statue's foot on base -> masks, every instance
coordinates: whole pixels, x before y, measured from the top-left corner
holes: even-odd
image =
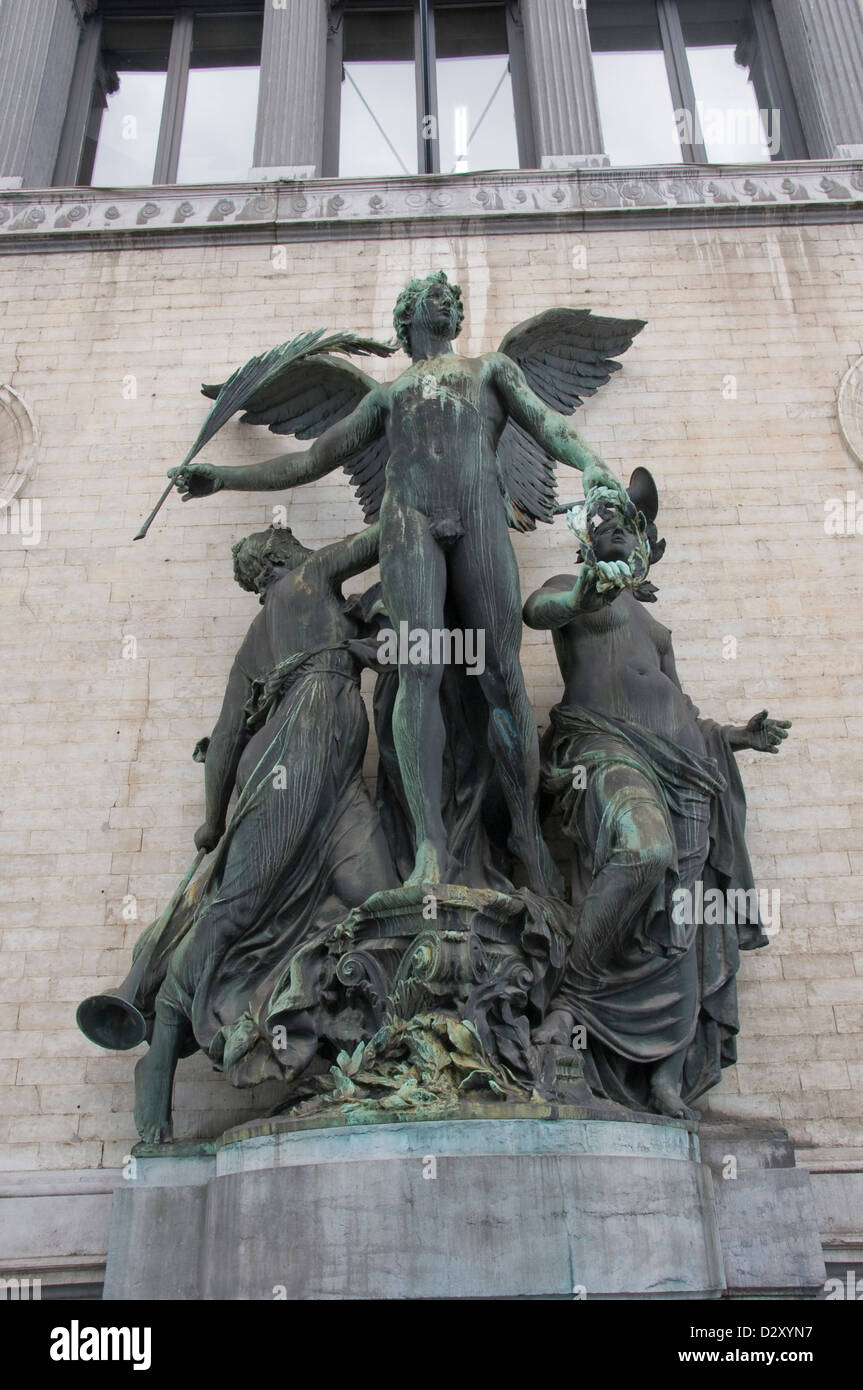
[[[173,1139],[171,1108],[171,1087],[169,1083],[166,1095],[153,1066],[152,1053],[148,1053],[137,1062],[134,1075],[135,1093],[134,1122],[141,1140],[145,1143],[157,1144],[167,1142]]]
[[[404,887],[414,887],[426,884],[435,884],[443,882],[448,859],[447,849],[429,840],[424,840],[418,846],[414,867],[410,875],[405,881]]]
[[[654,1083],[650,1089],[650,1108],[656,1113],[675,1118],[690,1120],[696,1120],[700,1118],[698,1113],[685,1104],[680,1095],[672,1085]]]
[[[574,1016],[564,1009],[554,1009],[548,1015],[540,1027],[533,1031],[532,1039],[535,1044],[549,1044],[565,1047],[570,1046],[574,1024]]]

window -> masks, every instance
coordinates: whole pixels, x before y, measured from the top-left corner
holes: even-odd
[[[416,133],[417,106],[414,46],[414,14],[410,7],[391,10],[384,18],[383,32],[381,10],[357,10],[350,13],[344,24],[339,159],[339,172],[352,177],[417,174],[418,152]]]
[[[110,20],[104,24],[100,69],[95,80],[79,178],[80,182],[100,186],[128,186],[153,183],[171,43],[171,20]]]
[[[656,5],[652,3],[626,4],[592,3],[588,12],[594,70],[605,151],[614,165],[672,164],[682,162],[684,156],[675,125],[675,105],[670,87]]]
[[[338,166],[324,172],[350,177],[443,172],[454,173],[493,168],[515,168],[531,162],[528,99],[512,70],[510,48],[521,39],[510,7],[498,0],[475,4],[456,3],[452,0],[416,0],[411,4],[379,0],[346,0],[335,30],[342,52],[328,96],[328,123],[338,127]]]
[[[254,146],[260,79],[262,20],[253,16],[228,18],[211,16],[195,18],[176,181],[180,183],[209,183],[225,180],[242,180],[247,178],[254,162]]]
[[[589,0],[588,19],[605,149],[613,165],[696,163],[749,163],[807,156],[769,0]]]
[[[81,160],[76,182],[98,186],[127,186],[181,182],[189,184],[246,179],[253,164],[263,17],[253,13],[199,13],[183,9],[173,18],[104,18]]]
[[[519,158],[505,9],[471,5],[442,9],[435,17],[436,81],[440,172],[450,173],[493,168],[518,168]]]

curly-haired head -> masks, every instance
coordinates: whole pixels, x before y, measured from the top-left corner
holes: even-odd
[[[453,303],[453,326],[452,339],[456,338],[461,329],[464,319],[464,312],[460,285],[449,282],[446,273],[442,270],[433,273],[424,278],[414,278],[399,295],[395,308],[393,320],[396,334],[399,341],[406,353],[411,354],[411,346],[410,333],[418,303],[433,285],[441,283],[448,287]]]
[[[263,594],[276,569],[294,569],[304,562],[313,552],[304,546],[293,534],[290,528],[272,526],[265,531],[254,533],[238,541],[232,548],[235,580],[246,591]]]

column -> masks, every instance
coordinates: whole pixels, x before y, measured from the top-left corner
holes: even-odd
[[[0,9],[0,187],[43,188],[51,185],[83,20],[95,7],[96,0],[5,0]]]
[[[268,0],[264,14],[261,79],[254,161],[253,178],[306,178],[320,176],[323,158],[329,0]]]
[[[571,0],[521,0],[537,156],[543,169],[606,165],[610,162],[604,153],[590,43],[586,7]]]
[[[811,158],[863,157],[863,11],[858,0],[774,0],[774,11]]]

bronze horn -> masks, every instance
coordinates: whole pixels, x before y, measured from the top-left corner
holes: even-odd
[[[150,964],[151,952],[142,949],[124,980],[118,988],[88,997],[80,1003],[76,1012],[76,1025],[92,1043],[111,1050],[127,1050],[135,1047],[147,1038],[148,1023],[133,1001]]]
[[[147,1020],[134,1001],[139,989],[154,965],[154,961],[164,950],[163,934],[206,853],[201,849],[190,866],[161,915],[145,934],[148,939],[138,952],[126,977],[119,987],[84,999],[76,1010],[76,1023],[84,1035],[93,1043],[111,1050],[130,1050],[146,1040],[149,1028]]]

